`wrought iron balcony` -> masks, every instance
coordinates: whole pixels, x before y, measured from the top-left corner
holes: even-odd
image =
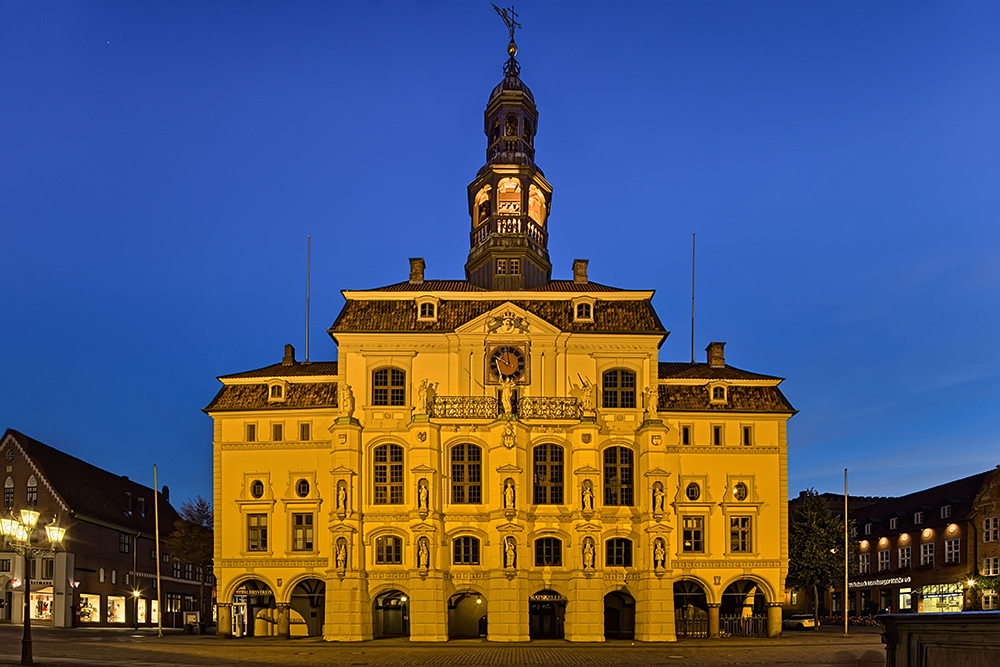
[[[525,397],[518,400],[517,412],[520,419],[580,419],[582,411],[580,401],[574,397]]]
[[[433,418],[446,419],[496,419],[499,415],[499,403],[495,397],[487,396],[434,396],[429,415]]]

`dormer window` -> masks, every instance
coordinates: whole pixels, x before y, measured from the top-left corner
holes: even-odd
[[[951,505],[943,505],[940,509],[940,518],[946,519],[951,517]]]
[[[709,386],[709,395],[711,404],[724,404],[728,402],[727,392],[727,388],[725,384],[713,384]]]
[[[572,299],[574,318],[574,322],[593,322],[595,303],[595,299],[583,296]]]
[[[865,535],[870,535],[872,531],[872,525],[873,524],[869,523],[865,525]]]
[[[924,520],[924,514],[921,510],[920,512],[915,512],[913,522],[917,525],[922,524]]]
[[[891,518],[890,519],[889,526],[890,530],[893,530],[898,529],[898,517],[893,517]]]
[[[432,322],[437,320],[438,314],[439,298],[428,296],[424,296],[416,298],[417,317],[417,321]]]
[[[145,518],[145,499],[141,497],[138,500],[138,506],[140,517]]]
[[[281,402],[285,402],[288,392],[288,385],[284,380],[274,379],[268,382],[268,387],[267,394],[269,403]]]

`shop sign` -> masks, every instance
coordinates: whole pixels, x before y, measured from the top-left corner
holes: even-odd
[[[875,586],[884,586],[902,584],[907,584],[911,582],[911,576],[905,576],[903,577],[897,577],[881,579],[860,581],[856,582],[849,582],[848,587],[852,589]]]
[[[565,602],[568,600],[564,596],[556,594],[557,595],[543,594],[530,595],[529,600],[533,602]]]

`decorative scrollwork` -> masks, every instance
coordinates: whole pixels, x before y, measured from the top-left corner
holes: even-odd
[[[518,411],[520,419],[579,419],[581,415],[581,405],[578,399],[574,397],[524,397],[518,401]]]
[[[488,396],[435,396],[431,405],[431,417],[445,419],[496,419],[499,414],[499,406],[496,398]]]

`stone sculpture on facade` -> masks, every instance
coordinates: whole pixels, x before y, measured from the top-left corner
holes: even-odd
[[[595,410],[595,397],[596,389],[594,383],[588,378],[584,378],[579,375],[582,385],[582,396],[581,394],[582,409],[586,412],[591,412]]]
[[[644,413],[644,419],[648,421],[657,419],[658,413],[658,391],[657,387],[651,387],[647,386],[643,391],[645,412]]]
[[[665,560],[666,552],[662,538],[657,538],[654,543],[654,552],[653,557],[654,565],[654,569],[659,570],[663,569],[665,566]]]
[[[428,378],[424,378],[421,382],[417,389],[417,399],[415,405],[415,414],[428,414],[430,409],[429,402],[429,396],[430,382]]]
[[[593,511],[594,507],[594,494],[591,482],[589,481],[585,481],[583,486],[582,497],[582,507],[584,511]]]
[[[429,489],[427,481],[422,479],[418,484],[417,498],[418,502],[418,510],[429,511]]]
[[[501,404],[504,412],[508,417],[513,416],[513,396],[514,380],[505,377],[501,375],[500,383],[501,389]]]
[[[337,509],[341,512],[346,512],[348,509],[348,498],[346,485],[342,483],[338,485],[337,500]]]
[[[661,484],[658,483],[654,485],[653,492],[653,511],[661,513],[664,511],[664,502],[665,494]]]
[[[506,479],[503,495],[504,508],[513,510],[515,507],[515,489],[513,481],[510,479]]]
[[[512,449],[515,445],[515,431],[513,425],[507,422],[501,434],[501,439],[504,446],[508,449]]]
[[[351,387],[345,383],[340,390],[340,403],[346,417],[353,418],[355,407],[355,399]]]
[[[584,540],[583,557],[583,563],[584,569],[595,569],[595,550],[593,538],[588,537]]]
[[[418,541],[417,566],[420,569],[425,569],[429,568],[430,561],[429,544],[427,537],[421,537]]]
[[[516,546],[513,537],[507,536],[504,541],[504,568],[514,568],[516,565]]]
[[[346,541],[342,538],[338,540],[335,558],[336,568],[339,570],[345,570],[347,566],[348,557]]]

